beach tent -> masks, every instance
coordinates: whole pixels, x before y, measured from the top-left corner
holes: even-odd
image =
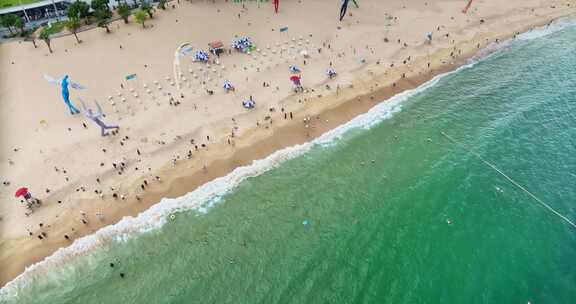
[[[195,53],[194,57],[195,61],[206,62],[209,60],[209,55],[206,51],[202,50],[199,50]]]
[[[224,51],[224,46],[222,42],[223,41],[213,41],[208,44],[209,47],[209,51],[215,55],[218,55]]]
[[[231,47],[237,50],[245,53],[255,48],[255,46],[253,42],[247,37],[242,37],[236,40],[233,40]]]
[[[326,74],[330,79],[334,78],[337,74],[334,68],[331,67],[327,69]]]
[[[223,88],[227,91],[234,91],[235,89],[233,85],[228,81],[226,80],[224,83]]]
[[[249,109],[251,109],[255,107],[255,103],[254,101],[249,99],[250,100],[246,100],[242,103],[244,108]]]

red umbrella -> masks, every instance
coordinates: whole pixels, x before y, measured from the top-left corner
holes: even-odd
[[[296,75],[294,75],[290,77],[290,80],[294,82],[299,81],[300,79],[300,77]]]
[[[19,188],[16,192],[15,195],[17,197],[19,197],[25,195],[28,193],[28,188],[24,187]]]
[[[274,0],[275,13],[278,13],[279,5],[279,0]]]

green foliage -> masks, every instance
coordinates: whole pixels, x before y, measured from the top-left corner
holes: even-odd
[[[72,18],[65,21],[65,27],[72,33],[73,33],[78,43],[82,43],[81,42],[76,34],[81,25],[80,20],[77,18]]]
[[[164,0],[159,0],[158,5],[159,8],[163,10],[167,9],[166,8],[166,2],[168,1]]]
[[[39,34],[39,38],[43,40],[46,44],[50,52],[51,54],[52,52],[51,46],[51,42],[50,35],[52,34],[50,28],[48,27],[43,27],[40,32]]]
[[[43,30],[45,30],[51,35],[61,32],[64,28],[65,26],[65,22],[63,21],[58,21],[60,22],[56,22],[52,23],[52,26],[48,27],[43,27]]]
[[[0,0],[0,8],[5,8],[13,6],[15,6],[23,4],[27,4],[37,2],[40,0]]]
[[[110,9],[108,5],[109,1],[110,0],[92,0],[91,4],[91,8],[95,11],[102,11],[107,10],[105,11],[110,11]]]
[[[18,18],[19,17],[13,14],[8,14],[6,15],[0,16],[0,25],[2,25],[4,27],[8,28],[8,29],[12,35],[13,33],[13,29],[12,29],[16,24]]]
[[[143,28],[145,28],[145,22],[148,18],[147,12],[139,8],[134,14],[134,16],[136,20],[138,23],[142,24]]]
[[[49,27],[43,27],[40,32],[38,37],[43,40],[49,40],[50,38],[51,33],[49,29]]]
[[[94,16],[95,16],[97,21],[97,25],[100,27],[105,28],[107,33],[110,33],[110,30],[108,26],[109,21],[112,16],[112,12],[106,7],[101,7],[101,6],[94,12]]]
[[[69,31],[73,33],[78,31],[77,30],[80,28],[80,20],[77,18],[72,18],[65,21],[65,26]]]
[[[121,16],[125,23],[128,23],[129,21],[128,19],[131,14],[131,10],[129,6],[127,4],[123,3],[117,7],[117,13]]]
[[[77,19],[85,18],[89,16],[89,10],[90,8],[88,4],[84,2],[80,1],[77,0],[68,7],[66,11],[66,14],[68,18],[79,18]]]
[[[141,10],[147,13],[149,17],[149,18],[153,18],[153,12],[154,8],[147,2],[146,1],[142,1],[140,6]]]
[[[20,31],[20,33],[22,33],[24,32],[25,24],[24,20],[21,17],[17,16],[14,22],[14,26],[18,28]]]

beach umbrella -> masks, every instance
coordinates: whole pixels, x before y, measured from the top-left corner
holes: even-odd
[[[294,75],[290,77],[290,80],[295,84],[293,85],[300,86],[300,79],[302,78],[298,77],[300,76]]]
[[[22,187],[18,189],[15,194],[15,197],[26,196],[28,194],[29,194],[28,188],[24,187]]]
[[[279,9],[279,0],[274,0],[274,6],[276,15],[277,14]]]
[[[336,69],[330,68],[328,69],[327,69],[326,73],[329,78],[332,78],[336,76],[337,74],[335,70]]]
[[[224,84],[224,86],[223,86],[225,90],[229,91],[230,90],[234,90],[234,88],[232,84],[228,81],[225,81]]]

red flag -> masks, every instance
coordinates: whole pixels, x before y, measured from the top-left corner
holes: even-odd
[[[275,13],[278,13],[279,5],[279,0],[274,0]]]

